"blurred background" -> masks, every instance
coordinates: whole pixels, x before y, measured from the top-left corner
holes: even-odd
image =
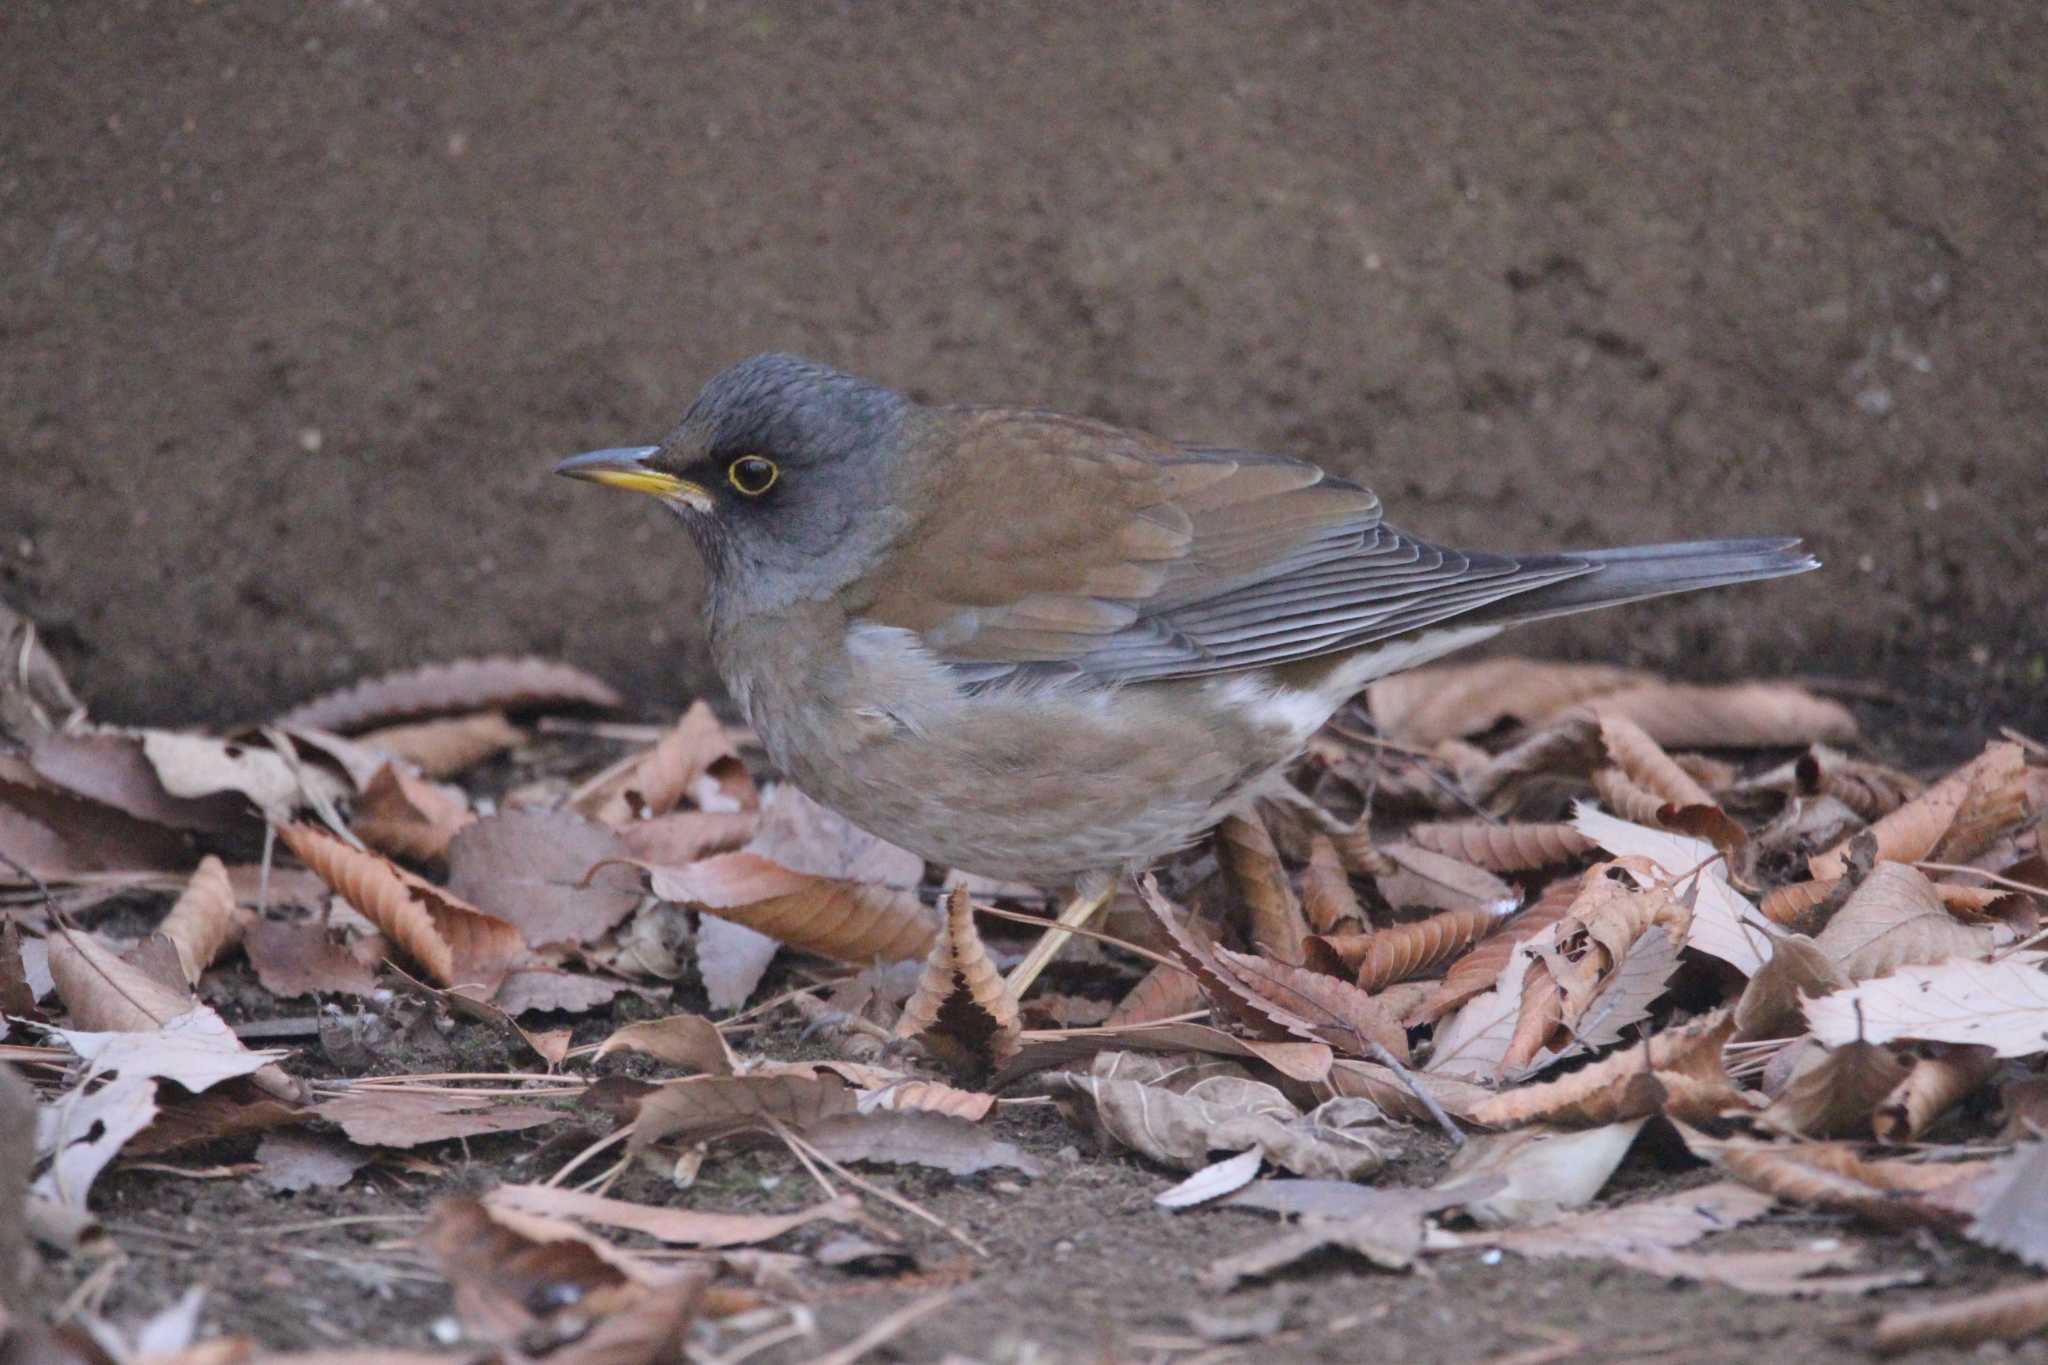
[[[239,718],[368,671],[486,650],[560,653],[666,710],[704,686],[693,552],[658,508],[549,477],[558,455],[658,438],[710,373],[759,349],[792,349],[935,398],[1054,406],[1182,437],[1300,452],[1373,484],[1403,524],[1436,537],[1513,550],[1768,531],[1806,533],[1829,562],[1824,575],[1564,622],[1522,635],[1518,648],[1656,664],[1685,675],[1829,674],[2024,720],[2048,710],[2048,289],[2048,19],[2039,3],[1312,3],[1172,4],[474,3],[467,0],[10,0],[0,14],[0,464],[0,594],[37,619],[83,695],[106,717],[166,722]]]

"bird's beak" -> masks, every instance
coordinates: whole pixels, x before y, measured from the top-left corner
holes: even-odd
[[[658,453],[659,447],[607,448],[561,460],[554,472],[565,476],[652,495],[670,504],[704,512],[712,510],[712,498],[702,486],[648,466],[646,460]]]

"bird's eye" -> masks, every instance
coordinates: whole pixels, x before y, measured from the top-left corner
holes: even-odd
[[[728,481],[735,490],[749,497],[760,497],[773,487],[779,476],[778,466],[772,461],[757,455],[749,455],[734,461],[728,468]]]

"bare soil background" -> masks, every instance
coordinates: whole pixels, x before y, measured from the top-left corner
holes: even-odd
[[[372,669],[485,650],[562,652],[670,708],[705,682],[693,636],[694,562],[658,512],[550,480],[553,456],[659,434],[710,372],[757,349],[792,348],[936,397],[1054,405],[1175,434],[1297,451],[1368,479],[1417,530],[1504,549],[1773,530],[1810,535],[1830,570],[1786,585],[1569,623],[1522,648],[1650,659],[1694,673],[1882,671],[1918,692],[1930,661],[1963,671],[1938,690],[2001,696],[2006,720],[2044,710],[2039,561],[2048,550],[2048,213],[2048,13],[2033,3],[1504,6],[1485,4],[758,5],[20,0],[0,15],[0,462],[0,591],[47,628],[79,688],[108,717],[227,720]]]

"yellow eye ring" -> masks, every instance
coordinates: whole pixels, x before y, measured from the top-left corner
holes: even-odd
[[[758,497],[769,491],[779,479],[779,468],[774,462],[758,455],[748,455],[735,460],[728,468],[728,482],[738,492],[749,497]]]

